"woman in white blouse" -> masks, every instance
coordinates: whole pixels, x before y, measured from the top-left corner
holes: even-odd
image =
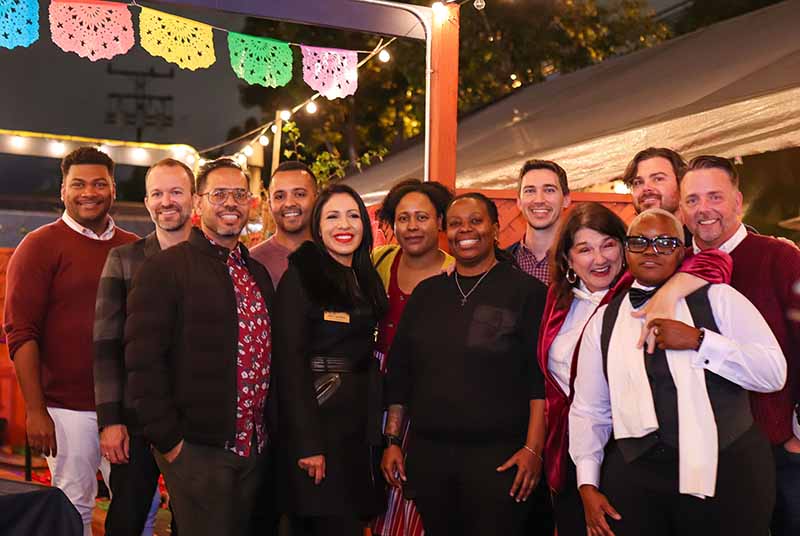
[[[544,454],[546,474],[553,498],[556,525],[560,536],[583,536],[587,535],[582,503],[577,489],[575,467],[569,458],[567,420],[571,402],[580,340],[586,324],[600,305],[607,302],[615,293],[628,288],[632,279],[625,271],[623,245],[626,235],[626,227],[623,221],[609,209],[597,203],[584,203],[571,210],[561,225],[551,258],[553,279],[549,292],[539,339],[538,358],[545,376],[547,432]],[[732,265],[730,257],[718,251],[709,251],[690,258],[651,303],[650,310],[661,310],[708,282],[723,282],[729,279]]]

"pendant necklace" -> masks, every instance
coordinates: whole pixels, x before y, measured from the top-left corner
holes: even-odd
[[[457,268],[455,271],[455,280],[458,290],[462,297],[461,302],[461,307],[465,306],[468,298],[476,289],[480,284],[483,280],[491,271],[498,263],[495,263],[484,273],[467,293],[464,292],[459,282]]]

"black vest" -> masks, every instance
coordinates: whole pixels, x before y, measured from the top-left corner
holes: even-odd
[[[667,364],[666,351],[656,348],[655,353],[647,356],[645,348],[641,350],[653,397],[659,429],[641,438],[618,439],[617,444],[625,460],[630,463],[659,443],[678,449],[678,405],[676,388]],[[705,374],[707,390],[717,426],[719,450],[723,450],[737,439],[753,425],[748,392],[738,385],[706,369]],[[708,298],[708,284],[686,297],[687,304],[696,327],[719,333]],[[607,377],[607,365],[609,344],[620,306],[627,292],[614,298],[609,304],[604,314],[601,335],[601,347],[604,371]]]

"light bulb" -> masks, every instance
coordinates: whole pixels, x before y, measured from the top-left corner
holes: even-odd
[[[290,111],[288,110],[284,110],[280,112],[280,117],[282,121],[288,121],[291,119],[292,115]]]
[[[136,148],[134,148],[131,153],[133,159],[137,161],[144,161],[147,157],[147,151],[144,149],[140,147]]]
[[[381,62],[386,63],[390,61],[391,57],[390,53],[385,49],[384,49],[379,52],[378,57],[378,58]]]
[[[486,4],[485,0],[474,0],[474,1],[473,5],[475,9],[479,11],[484,9]]]
[[[270,128],[272,133],[277,133],[278,129],[277,125],[273,124]]]
[[[57,156],[63,155],[66,149],[65,143],[58,141],[52,141],[49,146],[50,153]]]
[[[613,187],[614,193],[621,194],[626,194],[630,193],[630,190],[628,186],[622,181],[617,180],[619,181],[614,181],[614,183]]]
[[[306,105],[305,109],[308,114],[312,114],[316,113],[318,108],[315,102],[311,101]]]
[[[440,23],[447,19],[447,9],[443,3],[439,1],[432,3],[432,9],[434,13],[434,17],[436,21]]]
[[[248,145],[243,148],[243,152],[246,157],[248,157],[252,156],[254,151],[252,147],[253,146]]]
[[[263,146],[267,146],[269,143],[269,137],[263,134],[259,137],[258,142]]]

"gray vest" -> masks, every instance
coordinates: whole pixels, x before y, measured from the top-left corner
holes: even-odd
[[[659,429],[641,438],[617,439],[617,444],[626,462],[630,463],[660,443],[678,449],[678,415],[677,392],[668,367],[665,350],[656,349],[654,354],[648,356],[643,348],[642,354],[653,397]],[[719,450],[723,450],[753,426],[748,392],[738,385],[712,372],[705,370],[706,386],[717,426]],[[708,298],[708,284],[687,297],[686,301],[696,327],[719,333]],[[601,345],[604,371],[607,377],[608,348],[621,303],[627,292],[612,299],[604,313],[601,336]]]

